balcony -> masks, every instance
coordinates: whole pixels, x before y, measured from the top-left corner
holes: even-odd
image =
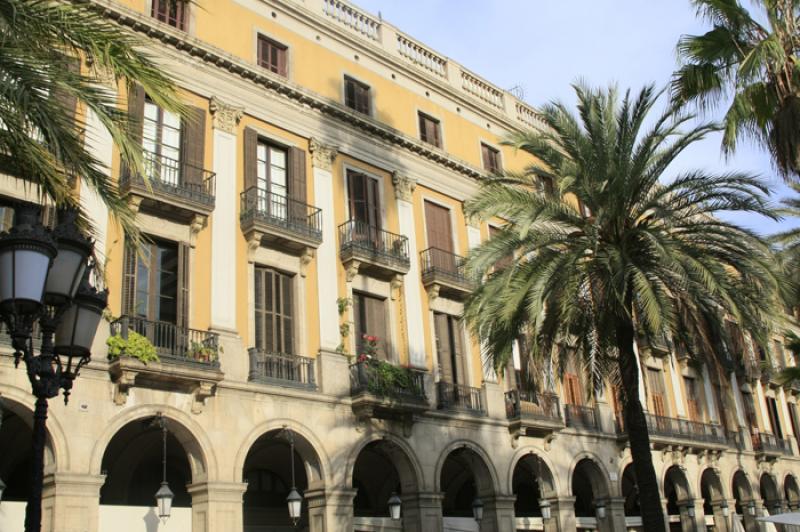
[[[429,410],[429,405],[425,392],[425,380],[426,372],[398,367],[382,361],[363,361],[350,366],[352,409],[357,418],[364,420],[375,418],[404,420],[409,427],[414,415]]]
[[[774,435],[769,433],[753,433],[752,436],[753,449],[756,453],[769,458],[776,458],[783,455],[791,455],[792,451],[789,439],[778,438]]]
[[[241,193],[240,225],[247,239],[255,247],[263,243],[272,248],[289,251],[294,254],[302,254],[310,249],[316,249],[322,241],[322,216],[321,209],[287,197],[269,192],[256,187],[252,187]]]
[[[404,236],[395,234],[355,220],[351,220],[339,226],[340,258],[345,267],[348,280],[352,280],[357,273],[365,273],[387,280],[407,273],[410,268],[408,239]]]
[[[723,427],[718,424],[710,424],[688,420],[650,414],[645,414],[650,440],[656,446],[681,445],[698,448],[721,450],[729,446],[728,437]]]
[[[109,370],[112,380],[116,384],[115,399],[116,404],[125,404],[130,387],[141,387],[161,389],[192,394],[195,400],[193,411],[201,412],[206,398],[214,394],[216,384],[223,379],[218,358],[219,352],[218,335],[210,332],[181,327],[171,323],[156,321],[130,316],[123,316],[109,324],[111,336],[118,336],[123,342],[120,355],[110,360]],[[133,349],[128,342],[136,338],[132,333],[142,337],[154,348],[159,360],[142,362],[128,349]]]
[[[512,390],[505,393],[505,402],[507,417],[510,421],[509,430],[515,437],[524,436],[543,436],[564,428],[564,422],[561,415],[559,397],[554,394],[538,394],[531,392],[516,390]]]
[[[599,425],[594,407],[571,404],[564,404],[565,426],[587,431],[599,431]]]
[[[120,194],[129,196],[134,202],[138,209],[185,223],[194,223],[199,218],[203,224],[215,206],[215,174],[202,168],[149,151],[143,151],[143,163],[146,177],[140,174],[133,174],[129,168],[125,168],[120,176],[119,184]]]
[[[465,258],[438,248],[429,248],[421,252],[421,272],[422,282],[432,299],[440,295],[451,299],[462,300],[472,291],[473,286],[466,276],[465,269]]]
[[[251,347],[248,351],[250,366],[249,377],[250,381],[269,385],[284,386],[314,390],[316,387],[314,359],[302,356],[280,353],[267,352]]]
[[[480,389],[464,385],[452,383],[440,380],[437,384],[437,401],[438,409],[462,412],[475,415],[485,415],[486,411]]]

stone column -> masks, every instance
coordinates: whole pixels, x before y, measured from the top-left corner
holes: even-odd
[[[602,531],[613,532],[626,530],[625,521],[624,502],[624,498],[620,497],[614,497],[606,499],[606,515],[604,519],[597,519],[598,526],[598,530]]]
[[[45,476],[44,481],[42,507],[42,532],[97,532],[99,525],[99,491],[105,480],[105,475],[92,475],[59,472]]]
[[[312,158],[315,204],[321,211],[323,241],[316,252],[319,307],[320,347],[322,351],[335,352],[340,341],[339,328],[339,319],[337,306],[338,288],[337,271],[338,271],[336,246],[337,238],[334,211],[334,187],[332,169],[333,162],[339,152],[337,148],[324,145],[312,138],[309,144]]]
[[[691,531],[702,532],[706,530],[705,524],[701,524],[703,514],[702,507],[702,500],[685,500],[679,502],[680,513],[681,529],[685,531]],[[690,515],[690,508],[694,509],[694,517]],[[698,509],[698,503],[700,507]]]
[[[322,489],[306,491],[305,497],[308,504],[309,520],[309,532],[333,532],[353,530],[353,500],[356,494],[356,490],[350,489],[327,490]]]
[[[212,215],[211,239],[212,243],[211,268],[211,330],[225,332],[236,332],[236,265],[232,257],[236,256],[236,238],[238,227],[237,207],[239,200],[237,193],[237,155],[240,151],[237,145],[237,131],[239,122],[243,114],[243,110],[225,103],[213,96],[208,107],[211,113],[213,132],[212,136],[213,168],[215,175],[215,209]]]
[[[761,528],[755,518],[763,514],[763,502],[759,499],[753,499],[755,506],[755,515],[751,515],[749,507],[750,501],[744,502],[742,510],[743,510],[743,522],[746,532],[761,532]]]
[[[402,524],[404,532],[441,532],[443,523],[442,508],[443,493],[434,493],[418,492],[402,496]]]
[[[484,407],[487,415],[491,418],[506,420],[506,415],[504,394],[500,383],[484,381],[481,390],[481,395],[484,401]]]
[[[503,532],[516,530],[514,507],[516,496],[499,495],[497,496],[484,498],[484,512],[483,519],[480,525],[480,532]]]
[[[722,499],[718,500],[713,500],[711,503],[713,513],[715,532],[729,532],[730,528],[730,514],[732,513],[733,503],[728,503]],[[729,515],[725,517],[723,507],[723,502],[728,504]],[[703,514],[704,518],[705,514]]]
[[[416,184],[414,180],[395,172],[392,177],[395,193],[398,213],[400,234],[408,238],[410,267],[403,286],[403,302],[405,309],[406,334],[408,341],[409,361],[411,366],[422,369],[427,367],[426,353],[424,339],[422,305],[419,284],[420,275],[419,256],[417,252],[416,229],[414,218],[413,199],[413,194]]]
[[[192,499],[192,532],[222,532],[243,530],[243,495],[247,488],[247,483],[227,482],[202,482],[189,485],[187,489]]]
[[[557,498],[546,499],[551,503],[551,519],[544,523],[544,532],[570,532],[576,530],[576,521],[574,509],[575,497],[561,497]]]

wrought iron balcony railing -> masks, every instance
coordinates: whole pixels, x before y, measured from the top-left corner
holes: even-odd
[[[318,243],[322,241],[322,216],[321,209],[296,200],[255,187],[252,187],[242,192],[240,198],[241,204],[240,219],[242,224],[263,224],[288,234],[287,236],[295,235]]]
[[[110,332],[112,336],[117,335],[127,340],[131,331],[145,337],[154,347],[161,362],[177,363],[212,368],[219,368],[219,350],[218,335],[212,332],[192,329],[178,326],[172,323],[148,320],[143,318],[125,315],[110,323]]]
[[[144,150],[143,155],[144,175],[132,172],[128,167],[121,173],[119,186],[122,192],[134,188],[140,191],[149,192],[187,201],[208,207],[213,207],[215,202],[215,173],[200,167],[153,152]]]
[[[594,408],[590,406],[577,405],[573,404],[564,404],[565,421],[567,426],[582,429],[595,431],[599,430],[599,426]]]
[[[452,383],[444,381],[437,381],[437,397],[439,409],[458,410],[481,414],[485,414],[485,409],[480,389],[464,385]]]
[[[350,220],[339,226],[339,233],[340,251],[342,255],[342,261],[351,258],[372,261],[401,268],[407,271],[410,263],[409,258],[409,247],[407,237],[389,232],[357,220]]]
[[[282,353],[265,352],[256,348],[249,348],[248,352],[250,364],[249,381],[313,389],[316,388],[314,365],[314,359],[302,356]]]
[[[656,415],[647,413],[645,414],[647,423],[648,431],[651,436],[688,440],[712,444],[727,445],[728,439],[725,430],[721,425],[715,424],[710,424],[688,420]]]
[[[778,455],[782,454],[787,455],[791,455],[792,452],[790,443],[788,439],[778,438],[774,435],[769,433],[753,433],[752,436],[753,447],[754,451],[772,455]]]
[[[381,397],[400,400],[422,401],[427,402],[424,387],[424,372],[407,368],[400,368],[394,367],[391,373],[383,371],[380,366],[386,362],[365,362],[356,363],[350,366],[351,386],[351,392],[354,396],[363,393],[367,393]]]
[[[469,282],[466,276],[465,267],[465,258],[461,256],[435,247],[431,247],[421,252],[421,273],[424,279],[429,276],[441,276],[447,278],[455,283],[462,284],[468,284]]]
[[[505,402],[507,417],[510,419],[522,417],[536,419],[561,421],[560,404],[558,396],[554,394],[538,394],[533,392],[517,390],[511,390],[505,393]]]

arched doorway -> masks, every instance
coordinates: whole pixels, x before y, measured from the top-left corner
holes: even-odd
[[[100,492],[100,529],[114,529],[114,523],[122,520],[144,522],[146,527],[156,527],[159,521],[155,506],[155,494],[162,484],[163,449],[163,426],[167,429],[166,444],[166,480],[174,496],[169,521],[172,527],[191,527],[192,517],[191,508],[192,502],[188,487],[196,478],[205,476],[205,461],[192,434],[181,423],[165,417],[147,416],[127,423],[114,434],[105,449],[102,460],[101,471],[106,477]]]
[[[624,502],[624,510],[627,530],[639,532],[643,530],[642,526],[638,484],[633,463],[626,466],[623,472],[621,483],[621,489]]]
[[[495,496],[492,476],[486,463],[478,452],[469,447],[465,446],[451,451],[447,456],[443,463],[440,474],[440,484],[443,495],[442,508],[445,530],[453,529],[457,530],[462,527],[471,525],[470,521],[473,517],[472,503],[478,497],[484,504]],[[489,530],[494,530],[494,524],[495,516],[487,505],[484,511],[484,522]]]
[[[750,482],[745,473],[741,470],[737,470],[733,475],[732,484],[732,492],[735,502],[735,514],[733,517],[741,522],[747,532],[759,532],[759,527],[755,519],[756,507],[752,489]]]
[[[605,475],[597,463],[589,458],[583,458],[576,465],[573,471],[571,482],[572,495],[575,497],[574,508],[578,531],[609,528],[601,522],[609,516],[607,505],[609,493],[608,483]]]
[[[703,506],[704,516],[713,516],[716,528],[727,530],[727,518],[725,513],[729,513],[728,503],[724,498],[722,484],[721,480],[717,472],[710,468],[706,468],[701,475],[701,496],[703,499]]]
[[[667,500],[666,508],[668,516],[669,525],[671,531],[678,532],[682,530],[695,530],[695,518],[692,514],[694,513],[694,502],[691,496],[687,479],[684,470],[679,466],[672,465],[667,471],[664,478],[664,495]]]
[[[759,492],[765,509],[770,515],[782,513],[782,503],[777,484],[773,476],[767,473],[763,473],[760,478],[759,483]]]
[[[516,498],[514,507],[516,517],[531,517],[542,518],[540,501],[555,498],[556,494],[553,476],[550,470],[541,458],[532,453],[521,458],[515,466],[512,478],[512,489]]]
[[[268,432],[259,437],[249,449],[244,462],[243,477],[247,484],[247,489],[243,498],[243,521],[246,532],[300,531],[309,530],[308,506],[304,499],[297,529],[293,527],[286,500],[292,487],[292,462],[294,467],[295,485],[301,496],[305,496],[309,490],[323,487],[322,476],[318,455],[309,441],[301,435],[288,429],[277,429]]]
[[[787,506],[790,511],[797,511],[800,507],[800,488],[794,475],[790,474],[784,478],[784,494]]]

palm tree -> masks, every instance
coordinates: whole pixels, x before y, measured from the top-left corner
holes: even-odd
[[[467,213],[485,220],[495,216],[507,222],[498,234],[471,252],[467,262],[469,274],[482,281],[466,303],[465,317],[475,335],[485,341],[497,369],[506,367],[515,340],[524,334],[534,365],[555,361],[562,372],[569,352],[577,353],[595,391],[610,377],[622,392],[622,406],[638,487],[645,530],[664,530],[663,512],[651,456],[646,418],[640,400],[635,343],[667,335],[677,347],[716,368],[727,362],[734,343],[727,335],[726,319],[732,319],[764,345],[781,284],[768,245],[756,234],[714,216],[717,211],[746,211],[772,216],[765,199],[766,187],[755,177],[739,173],[716,175],[697,171],[680,175],[670,182],[663,182],[667,168],[683,150],[715,129],[712,125],[687,126],[692,117],[673,105],[644,124],[661,93],[649,85],[634,97],[628,90],[621,101],[614,87],[606,91],[576,85],[577,117],[563,103],[550,103],[541,109],[542,129],[515,134],[508,142],[532,156],[534,161],[524,172],[485,179],[477,196],[467,203]]]
[[[104,87],[100,80],[109,78],[128,87],[139,84],[155,102],[167,109],[179,112],[183,110],[172,83],[139,48],[142,43],[107,20],[87,2],[53,2],[49,0],[0,0],[0,153],[0,167],[4,173],[22,177],[38,185],[40,195],[50,198],[56,205],[80,209],[73,180],[76,175],[96,192],[129,235],[137,240],[139,233],[133,221],[134,215],[109,178],[107,170],[86,148],[85,139],[86,114],[90,111],[110,134],[125,164],[140,171],[142,163],[141,148],[129,125],[127,116],[115,92]],[[85,213],[81,212],[83,223],[89,226]],[[75,113],[77,103],[85,113]]]
[[[683,64],[674,76],[672,87],[673,98],[682,102],[695,102],[701,109],[710,107],[729,97],[733,98],[724,118],[723,150],[728,154],[734,151],[741,135],[751,138],[770,152],[777,168],[786,179],[800,177],[800,74],[797,52],[800,41],[797,24],[800,13],[800,0],[752,0],[757,12],[750,13],[738,0],[691,0],[699,16],[711,23],[714,27],[704,35],[684,35],[678,43],[678,54]]]
[[[787,307],[796,310],[800,308],[800,227],[783,231],[771,236],[771,240],[777,247],[777,256],[784,269],[785,274],[791,282],[788,288],[785,298]],[[789,185],[797,195],[784,197],[781,201],[782,207],[775,211],[780,215],[800,219],[800,183],[790,183]]]

